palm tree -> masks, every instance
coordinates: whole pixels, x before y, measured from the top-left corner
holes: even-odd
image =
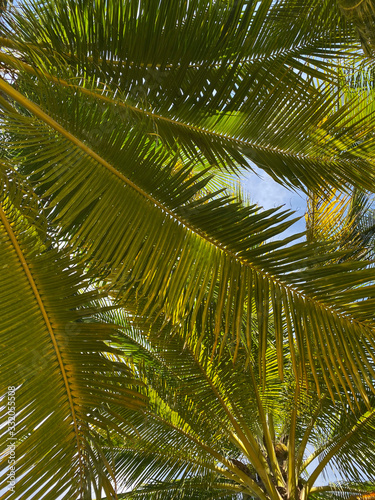
[[[288,211],[258,209],[220,192],[205,189],[217,170],[237,174],[255,164],[287,186],[317,192],[345,186],[373,190],[374,179],[372,114],[354,113],[355,99],[338,108],[337,66],[351,60],[358,47],[355,29],[331,1],[315,0],[307,4],[293,0],[252,2],[247,0],[173,2],[145,1],[31,0],[8,10],[1,18],[0,124],[2,135],[0,170],[3,189],[0,208],[1,260],[1,343],[5,354],[1,361],[1,387],[15,387],[17,398],[17,465],[20,479],[17,485],[17,498],[92,498],[91,484],[97,497],[116,498],[114,466],[102,451],[113,442],[112,433],[125,433],[127,412],[146,404],[140,371],[113,346],[121,344],[116,326],[97,320],[103,312],[97,297],[109,297],[145,326],[152,320],[172,335],[178,333],[199,353],[202,346],[209,346],[214,361],[230,354],[233,362],[256,367],[261,388],[267,379],[267,350],[273,341],[280,381],[292,370],[298,388],[311,378],[319,397],[340,395],[357,418],[362,405],[371,408],[374,373],[374,272],[365,261],[340,261],[340,251],[334,258],[329,246],[273,239],[292,223]],[[6,414],[4,410],[0,428],[2,464],[8,464]],[[266,449],[278,482],[282,482],[268,436]],[[275,494],[275,483],[263,476],[263,495]],[[251,349],[254,334],[258,343],[255,359]],[[13,492],[0,492],[7,499]],[[4,471],[1,486],[7,485]]]
[[[220,360],[210,358],[211,347],[205,341],[197,353],[195,337],[185,342],[182,332],[171,337],[161,337],[158,330],[151,329],[147,336],[121,313],[117,317],[117,322],[123,324],[121,345],[125,353],[135,359],[147,390],[151,406],[143,413],[126,410],[122,415],[125,421],[126,440],[118,440],[107,455],[115,461],[119,489],[123,488],[127,493],[119,494],[118,498],[139,499],[240,499],[244,498],[311,499],[359,497],[375,486],[375,457],[373,444],[375,437],[375,411],[373,407],[369,410],[358,394],[352,397],[358,401],[355,411],[351,411],[344,394],[340,393],[315,395],[312,377],[300,385],[293,373],[290,353],[285,355],[285,379],[280,380],[273,326],[269,332],[270,341],[266,350],[266,380],[260,380],[258,363],[248,364],[246,349],[239,348],[237,363],[233,363],[233,346],[227,344],[224,348]],[[253,335],[251,350],[253,359],[257,360],[258,336]],[[332,480],[322,483],[322,474],[327,471]],[[330,467],[340,476],[334,481],[330,473]],[[373,406],[373,396],[369,391],[368,396]]]

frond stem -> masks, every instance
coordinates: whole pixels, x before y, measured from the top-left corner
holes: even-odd
[[[27,278],[42,315],[53,345],[63,379],[67,396],[68,396],[69,404],[73,421],[77,445],[77,449],[80,466],[80,478],[82,491],[84,490],[83,485],[83,475],[82,452],[79,437],[79,432],[77,418],[67,374],[65,368],[57,341],[47,312],[29,266],[25,258],[22,250],[16,236],[0,203],[0,219],[6,231]]]
[[[351,437],[371,419],[373,418],[375,413],[375,409],[369,411],[367,416],[363,418],[352,427],[352,429],[341,438],[336,443],[330,450],[322,459],[314,471],[309,478],[305,486],[308,494],[316,480],[325,467],[329,462],[342,447],[349,441]]]
[[[175,126],[221,140],[229,142],[241,147],[284,155],[298,159],[305,159],[310,157],[305,154],[300,154],[294,151],[284,150],[280,148],[256,144],[245,140],[229,137],[224,134],[207,129],[195,126],[176,120],[159,115],[153,112],[142,109],[119,100],[115,100],[101,93],[68,82],[37,69],[19,59],[0,52],[0,61],[20,67],[27,72],[36,76],[43,77],[64,87],[69,88],[94,98],[98,99],[114,106],[114,105],[141,116],[146,116],[154,120],[169,123]],[[321,157],[325,162],[331,159]]]
[[[216,465],[214,469],[229,479],[236,481],[235,477],[237,476],[243,484],[261,500],[268,500],[267,496],[254,480],[251,479],[247,474],[242,471],[231,462],[211,447],[203,443],[195,437],[170,423],[159,416],[150,413],[151,417],[156,419],[183,435],[193,442],[210,455],[228,468],[229,472]]]
[[[250,373],[253,387],[257,403],[260,420],[262,426],[264,438],[268,455],[275,478],[278,486],[286,486],[282,475],[280,469],[277,459],[274,446],[271,438],[270,431],[268,426],[265,412],[262,404],[254,374],[250,364],[248,368]]]
[[[305,469],[308,464],[302,464],[303,458],[308,441],[313,428],[321,410],[321,403],[326,397],[325,393],[319,401],[318,407],[313,414],[309,423],[305,431],[301,442],[298,451],[296,466],[297,473],[299,474]]]
[[[294,399],[291,414],[291,419],[289,429],[288,452],[288,479],[287,481],[288,493],[290,500],[295,498],[297,478],[296,475],[295,446],[296,444],[296,430],[299,398],[300,394],[300,387],[298,381],[297,381],[295,389]]]
[[[216,397],[220,403],[238,435],[243,443],[248,443],[244,451],[264,483],[269,492],[273,494],[277,498],[278,494],[274,486],[267,473],[267,464],[264,458],[258,443],[254,437],[248,429],[247,425],[242,422],[242,418],[240,419],[235,407],[232,403],[231,405],[236,413],[236,417],[233,416],[232,413],[204,369],[201,366],[194,352],[190,350],[190,352],[204,377],[207,381]],[[243,431],[241,427],[236,420],[236,418],[242,423],[242,427],[246,430]]]

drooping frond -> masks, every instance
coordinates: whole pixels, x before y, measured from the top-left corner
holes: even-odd
[[[94,303],[97,292],[88,289],[88,279],[69,253],[52,248],[48,239],[41,239],[41,226],[31,209],[36,202],[27,191],[20,196],[9,196],[12,191],[2,192],[0,207],[1,271],[0,313],[2,320],[0,339],[2,350],[0,378],[2,406],[7,404],[7,393],[11,388],[15,393],[15,430],[10,437],[6,424],[7,412],[2,411],[0,427],[1,457],[1,488],[7,488],[7,497],[13,493],[7,486],[8,456],[7,447],[10,443],[15,446],[16,468],[19,480],[16,485],[17,498],[26,500],[36,493],[40,499],[61,498],[91,498],[91,485],[98,491],[102,488],[111,498],[115,498],[112,470],[104,455],[99,442],[108,431],[118,427],[106,412],[106,408],[117,406],[136,409],[145,407],[145,397],[136,390],[137,381],[127,365],[108,358],[107,353],[118,354],[107,344],[116,338],[116,327],[94,320],[96,309]],[[15,182],[22,186],[16,175]]]
[[[152,485],[147,485],[140,487],[135,491],[119,495],[118,499],[139,500],[203,500],[239,500],[243,498],[242,493],[243,489],[239,486],[229,482],[219,481],[213,481],[206,477],[183,480],[177,480],[169,483],[161,482],[156,482]]]
[[[262,437],[261,424],[257,423],[258,405],[255,399],[250,375],[240,362],[234,367],[228,355],[230,351],[226,348],[224,358],[219,364],[211,362],[205,348],[198,356],[192,348],[193,342],[186,344],[182,331],[171,337],[160,333],[157,327],[152,327],[146,338],[126,319],[120,313],[116,320],[123,324],[123,337],[119,344],[127,356],[132,356],[144,378],[149,389],[150,407],[145,416],[127,411],[123,418],[130,423],[126,431],[132,438],[124,442],[123,447],[116,450],[116,465],[119,481],[122,486],[138,492],[138,484],[147,483],[152,490],[152,481],[162,482],[168,488],[169,483],[178,479],[205,476],[206,483],[211,475],[261,498],[264,494],[256,477],[257,472],[266,485],[265,489],[276,495],[275,487],[267,474],[267,463],[262,456]],[[282,397],[274,382],[276,356],[266,357],[272,361],[267,367],[268,396]],[[274,399],[271,404],[264,399],[264,406],[268,411],[278,406]],[[183,483],[178,483],[181,491],[185,491]],[[280,406],[275,413],[281,412]]]
[[[334,483],[324,486],[318,486],[313,489],[310,494],[311,498],[318,500],[318,499],[337,500],[341,499],[346,500],[370,500],[374,497],[375,483],[368,481],[363,482],[344,482]]]
[[[308,213],[306,214],[307,238],[309,241],[330,242],[334,242],[338,249],[345,250],[347,255],[343,258],[360,259],[372,259],[374,248],[374,237],[375,231],[374,210],[371,197],[365,193],[355,189],[352,195],[347,195],[334,191],[322,197],[313,194],[308,200]]]
[[[359,373],[371,386],[372,366],[372,327],[373,312],[372,283],[373,270],[364,269],[366,262],[351,262],[341,266],[328,264],[332,259],[332,254],[322,254],[313,246],[303,243],[287,246],[293,238],[282,241],[271,240],[291,224],[286,220],[288,213],[271,210],[260,213],[256,207],[247,207],[215,193],[202,196],[200,192],[207,182],[202,173],[191,176],[195,165],[177,165],[178,157],[153,138],[125,125],[113,131],[93,149],[74,135],[78,125],[82,131],[81,116],[89,130],[98,117],[99,109],[73,99],[65,101],[64,109],[78,105],[79,114],[69,122],[70,131],[56,122],[28,100],[19,99],[39,120],[15,112],[4,117],[12,150],[20,169],[32,179],[39,194],[48,200],[50,215],[69,237],[73,247],[91,259],[113,286],[120,291],[120,299],[139,301],[141,314],[163,313],[167,321],[179,322],[190,315],[190,323],[205,331],[208,327],[212,329],[219,345],[232,337],[239,345],[244,318],[245,331],[250,331],[255,317],[261,343],[266,346],[267,326],[271,314],[275,319],[279,352],[279,369],[282,374],[281,324],[287,317],[290,347],[294,349],[294,337],[299,355],[311,365],[327,370],[326,362],[312,354],[318,344],[327,346],[327,354],[334,364],[336,373],[347,374],[345,385],[349,393],[357,384],[363,393]],[[333,377],[342,383],[344,377],[331,373],[326,382]],[[108,119],[113,116],[107,107]],[[47,124],[56,130],[52,133]]]
[[[305,469],[315,457],[319,460],[306,483],[309,491],[315,489],[314,484],[322,472],[329,467],[337,471],[341,482],[351,482],[355,484],[373,484],[375,480],[375,455],[373,451],[373,444],[375,437],[375,414],[373,408],[367,411],[364,407],[355,414],[348,413],[344,408],[336,408],[332,407],[331,412],[323,412],[317,420],[315,428],[311,435],[311,440],[315,446],[315,450],[307,459],[303,465]],[[339,489],[339,480],[336,485]],[[315,486],[318,491],[319,486]],[[332,487],[332,492],[336,488]]]
[[[204,477],[207,486],[216,478],[239,487],[252,496],[275,495],[272,485],[282,494],[293,487],[296,495],[303,495],[303,491],[315,498],[332,498],[341,491],[345,498],[356,491],[355,484],[364,479],[373,480],[374,454],[366,451],[374,438],[374,412],[363,403],[352,414],[343,394],[336,394],[336,404],[326,394],[318,400],[315,392],[297,384],[289,363],[287,378],[282,382],[277,375],[277,357],[275,348],[270,340],[267,356],[267,375],[264,387],[251,366],[242,362],[232,363],[230,346],[225,347],[221,362],[210,360],[209,352],[202,346],[200,355],[195,354],[192,348],[196,340],[186,343],[182,331],[175,331],[173,336],[162,334],[156,326],[143,333],[135,329],[136,318],[126,318],[119,310],[112,319],[123,325],[120,344],[126,354],[133,357],[148,386],[151,405],[145,417],[127,410],[124,420],[129,422],[126,432],[133,436],[116,449],[116,466],[120,484],[131,491],[124,498],[140,495],[173,491],[177,496],[185,492],[185,483],[191,486],[190,479],[199,482]],[[315,487],[316,479],[331,466],[340,471],[341,483]],[[240,347],[239,358],[244,359],[244,347]],[[255,352],[259,348],[255,340],[252,347]],[[374,396],[367,392],[371,405]],[[251,490],[256,484],[262,491]],[[277,469],[282,473],[277,480]],[[200,498],[199,488],[195,498]]]

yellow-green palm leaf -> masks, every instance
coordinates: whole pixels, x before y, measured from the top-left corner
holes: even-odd
[[[10,445],[15,445],[16,490],[18,499],[26,499],[37,493],[39,499],[64,498],[91,498],[91,486],[99,492],[102,486],[106,494],[112,497],[114,489],[111,483],[112,468],[104,457],[101,441],[109,431],[118,430],[121,422],[116,422],[107,412],[112,407],[143,408],[146,400],[136,389],[137,381],[127,365],[116,360],[117,352],[107,344],[116,338],[116,328],[94,319],[99,309],[95,304],[97,292],[87,290],[87,278],[69,254],[49,247],[51,242],[42,240],[43,227],[35,216],[36,200],[25,197],[24,191],[21,197],[13,196],[17,203],[3,193],[0,206],[1,284],[1,369],[2,405],[6,406],[10,393],[14,391],[15,428],[9,433],[9,411],[2,409],[0,440],[2,449],[0,482],[3,498],[10,498],[14,491],[8,481],[8,472]],[[12,181],[22,187],[16,175]]]

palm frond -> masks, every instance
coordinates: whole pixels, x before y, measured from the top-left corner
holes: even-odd
[[[353,0],[336,0],[342,13],[353,23],[357,30],[364,52],[370,57],[374,55],[375,41],[373,34],[375,25],[375,11],[373,3],[369,0],[363,0],[359,1]]]
[[[15,113],[8,117],[9,144],[13,144],[19,166],[34,182],[39,194],[49,199],[50,214],[69,236],[74,247],[93,259],[116,288],[120,288],[121,299],[141,302],[141,313],[150,315],[160,310],[168,321],[178,322],[191,313],[191,325],[196,324],[200,304],[206,312],[200,328],[205,331],[209,320],[218,344],[226,341],[228,335],[240,343],[241,317],[247,315],[247,328],[251,330],[253,304],[260,334],[264,347],[270,313],[275,315],[275,325],[280,325],[284,317],[289,317],[290,339],[297,338],[297,351],[313,366],[320,362],[311,356],[315,345],[322,341],[347,358],[355,376],[351,384],[362,386],[358,374],[362,374],[368,384],[372,385],[367,373],[372,373],[371,363],[364,359],[364,352],[372,356],[371,320],[373,316],[372,275],[365,262],[348,262],[343,265],[328,265],[311,267],[312,259],[323,264],[332,261],[332,254],[319,255],[316,247],[303,243],[287,246],[294,238],[281,241],[268,241],[289,227],[288,212],[266,211],[262,213],[255,207],[247,207],[216,193],[202,197],[198,194],[208,181],[202,173],[191,176],[193,164],[176,169],[176,155],[141,132],[120,129],[94,150],[44,114],[39,108],[30,105],[30,110],[66,137],[57,136],[36,119]],[[336,371],[346,371],[345,366],[332,353]],[[94,120],[99,110],[90,116],[90,107],[85,117]],[[303,312],[307,307],[313,320],[309,320]],[[282,374],[282,352],[279,347],[280,370]],[[342,350],[344,345],[351,345],[347,355]],[[32,142],[29,134],[31,126],[35,137]],[[355,344],[354,352],[359,349],[360,355],[350,355]],[[75,123],[72,119],[71,125],[75,131]]]
[[[270,0],[188,1],[140,1],[32,0],[1,16],[0,178],[5,187],[0,199],[1,277],[0,306],[3,323],[0,340],[4,348],[0,377],[2,386],[14,388],[17,398],[17,465],[23,481],[18,486],[18,498],[90,497],[129,498],[237,498],[243,493],[263,500],[298,495],[336,495],[335,488],[320,490],[314,484],[322,470],[335,462],[349,481],[357,484],[375,465],[373,453],[364,454],[363,443],[374,439],[375,352],[374,331],[374,267],[362,258],[350,258],[325,212],[321,216],[322,242],[292,244],[295,237],[275,239],[292,224],[290,211],[262,210],[222,191],[222,171],[237,173],[255,164],[285,185],[321,193],[333,189],[374,189],[374,95],[344,79],[353,54],[358,55],[355,30],[331,1]],[[363,228],[363,199],[357,196],[351,206],[337,209],[336,200],[330,200],[330,208],[348,221],[346,240],[361,231],[360,251],[371,242],[373,227]],[[98,287],[129,312],[125,325],[107,298],[103,309],[98,302]],[[322,460],[305,482],[299,476],[317,456]],[[6,442],[7,431],[2,409],[0,427],[1,444]],[[317,446],[313,455],[305,456],[309,443]],[[117,495],[118,486],[135,490]],[[352,12],[368,5],[364,0]]]
[[[106,416],[106,408],[116,405],[135,409],[145,407],[145,397],[135,388],[139,383],[126,364],[109,360],[105,353],[116,355],[117,351],[107,345],[116,338],[116,327],[98,322],[94,316],[96,309],[92,304],[98,292],[88,289],[88,278],[68,253],[51,248],[48,240],[41,240],[36,220],[31,224],[30,201],[25,200],[25,194],[13,198],[23,203],[13,204],[8,194],[2,193],[0,211],[1,227],[1,312],[2,322],[1,335],[2,355],[0,376],[1,387],[15,390],[16,429],[14,439],[17,474],[23,478],[16,484],[17,498],[26,499],[38,492],[38,499],[62,496],[67,499],[79,495],[86,499],[91,493],[91,482],[100,483],[108,495],[114,495],[114,490],[110,480],[113,473],[108,462],[104,461],[98,438],[109,429],[117,428],[115,422]],[[2,412],[1,421],[2,465],[1,482],[5,487],[8,460],[7,449],[8,439],[7,412]],[[2,405],[6,404],[6,396],[2,396]]]
[[[119,495],[118,499],[141,500],[176,500],[181,499],[192,500],[197,499],[212,500],[216,499],[225,500],[237,500],[243,498],[242,493],[242,488],[237,485],[222,481],[216,481],[206,477],[181,480],[177,480],[169,483],[159,483],[157,482],[153,485],[147,485],[140,487],[135,491]]]
[[[371,141],[357,149],[352,149],[353,139],[363,128],[363,123],[346,129],[346,138],[342,135],[343,113],[334,113],[337,97],[323,84],[318,90],[311,77],[327,75],[328,63],[323,64],[326,73],[310,70],[319,66],[332,46],[331,61],[335,53],[342,59],[350,37],[348,30],[340,21],[335,5],[331,2],[305,4],[298,2],[263,2],[259,9],[255,2],[237,1],[231,6],[212,5],[207,0],[185,5],[181,10],[161,8],[158,1],[149,2],[146,10],[137,2],[117,3],[107,11],[104,3],[82,3],[79,10],[65,2],[57,2],[27,5],[3,27],[10,37],[2,42],[11,48],[10,54],[0,54],[6,66],[21,74],[24,81],[30,72],[31,81],[51,91],[51,87],[67,87],[82,97],[90,95],[98,101],[115,107],[121,121],[141,121],[150,134],[156,134],[171,146],[178,142],[187,154],[230,169],[249,168],[249,159],[274,177],[291,186],[317,188],[317,184],[338,186],[353,183],[369,188],[374,179],[368,177],[373,169],[369,160],[373,145]],[[202,19],[207,22],[207,47],[202,41]],[[96,129],[107,130],[109,119],[104,123],[96,117]],[[324,125],[320,124],[322,115],[333,115]],[[171,61],[164,60],[173,44],[173,57]],[[185,30],[189,32],[189,51],[184,40]],[[38,103],[52,116],[57,109],[45,109],[45,103]],[[91,129],[91,142],[96,143],[96,134]],[[157,40],[151,51],[150,44],[154,36]],[[134,40],[129,47],[130,33],[134,33]],[[150,19],[159,19],[155,24],[148,25]],[[22,53],[22,57],[12,58],[13,53]],[[291,27],[286,38],[285,24]],[[319,45],[316,53],[310,43]],[[346,113],[350,113],[352,105],[348,103]],[[361,175],[364,167],[368,172],[367,176]],[[222,26],[226,26],[227,34],[222,33]],[[39,96],[46,93],[39,88]]]
[[[121,346],[128,355],[133,355],[148,387],[151,405],[145,418],[128,410],[122,418],[130,423],[126,431],[132,437],[132,441],[125,441],[116,451],[116,468],[124,488],[132,489],[128,496],[139,493],[169,491],[172,480],[176,495],[182,494],[184,481],[207,474],[238,485],[251,496],[251,491],[240,471],[248,476],[264,491],[269,491],[266,478],[277,485],[276,474],[270,463],[270,445],[282,474],[278,492],[293,486],[299,496],[305,488],[307,495],[336,496],[341,490],[346,498],[356,490],[339,483],[323,486],[313,486],[318,476],[332,466],[337,467],[346,485],[373,478],[374,462],[373,452],[367,453],[367,446],[375,436],[373,427],[374,413],[362,402],[352,414],[343,393],[335,395],[336,403],[328,396],[317,401],[316,394],[305,386],[296,384],[291,364],[288,365],[288,377],[282,382],[277,376],[277,352],[271,341],[267,355],[267,376],[265,384],[257,377],[251,376],[253,368],[240,361],[246,358],[243,347],[239,349],[240,362],[234,365],[231,361],[230,346],[224,349],[222,362],[212,361],[203,346],[199,358],[184,340],[183,331],[175,331],[173,336],[163,334],[154,326],[142,334],[135,326],[137,319],[129,317],[124,321],[123,312],[113,312],[115,321],[123,324]],[[271,433],[272,428],[271,444],[266,442],[265,430]],[[367,396],[372,406],[373,395],[368,391]],[[315,451],[310,457],[305,453],[313,447]],[[296,459],[302,452],[305,462]],[[263,410],[267,420],[261,423]],[[260,349],[254,340],[253,350]],[[263,454],[267,462],[258,461]],[[310,463],[309,474],[305,470]],[[207,337],[201,343],[207,344]],[[255,397],[259,393],[260,401]]]
[[[375,483],[368,481],[358,483],[354,482],[347,482],[331,483],[330,485],[314,487],[310,494],[312,498],[321,499],[329,499],[336,500],[334,499],[355,500],[369,500],[374,496]]]

